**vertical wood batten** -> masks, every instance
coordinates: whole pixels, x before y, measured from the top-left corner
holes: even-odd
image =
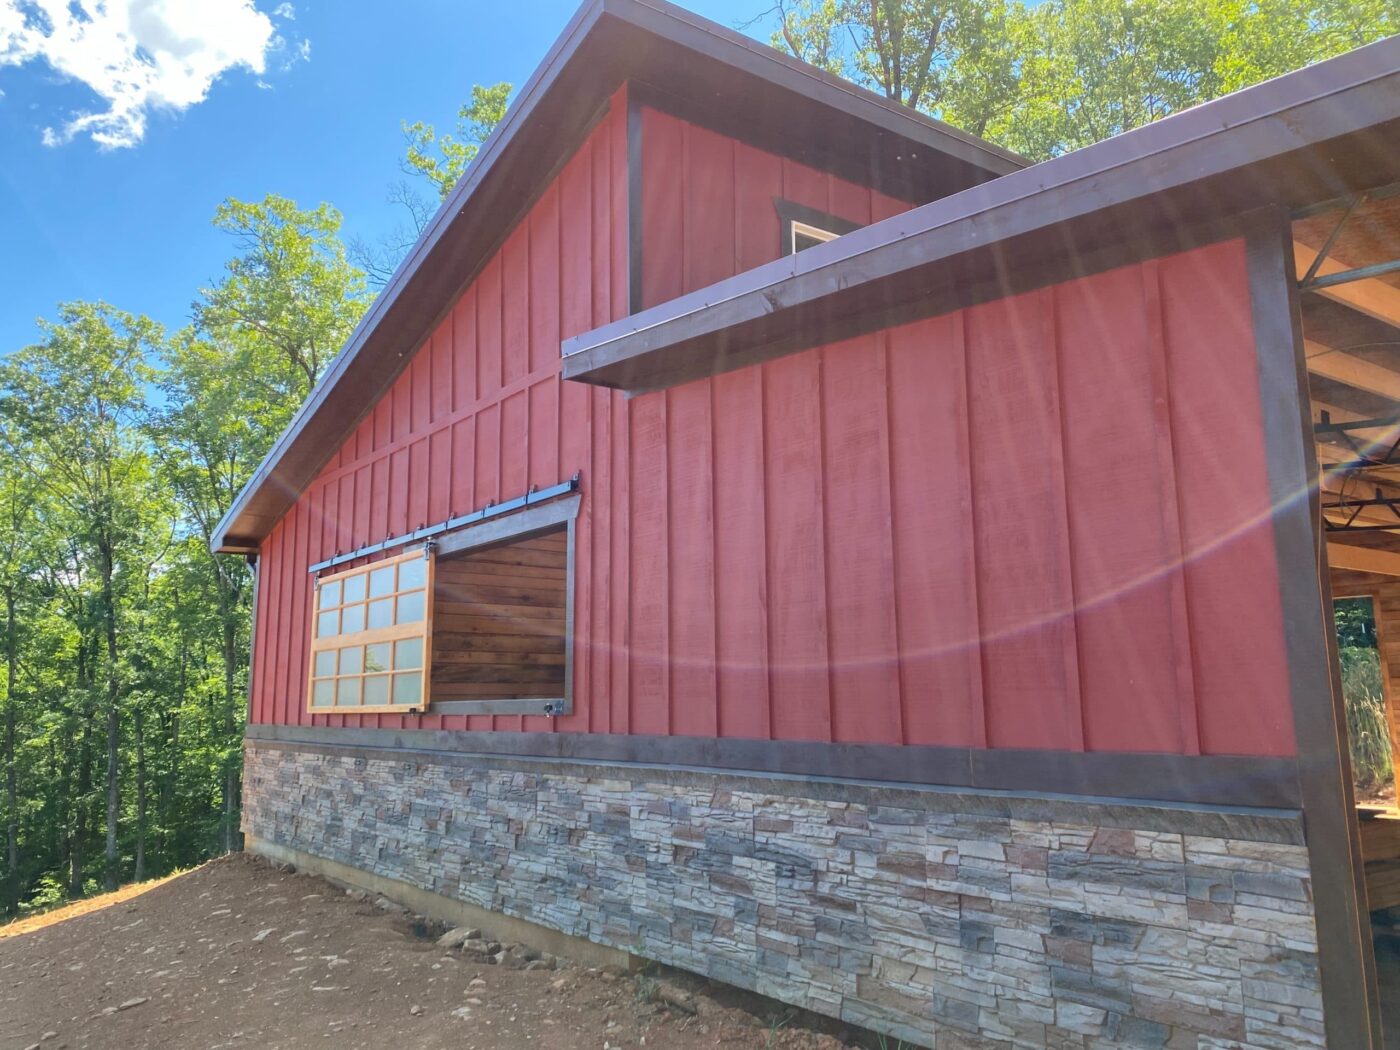
[[[882,335],[873,335],[822,349],[822,385],[823,485],[832,702],[832,739],[844,742],[902,741],[892,550],[889,540],[890,495],[888,449],[884,439],[887,397]]]
[[[581,542],[575,553],[586,559],[590,583],[589,630],[576,632],[575,659],[587,659],[589,666],[589,727],[596,732],[612,732],[613,701],[612,696],[611,628],[612,624],[609,572],[613,547],[611,530],[612,516],[607,494],[613,486],[611,449],[613,395],[609,390],[596,389],[591,392],[594,404],[590,440],[590,477],[598,495],[587,507],[592,540],[585,546]]]
[[[823,500],[821,481],[820,376],[818,353],[808,352],[764,364],[764,422],[768,576],[784,585],[769,590],[772,732],[779,739],[830,740],[831,723]]]
[[[317,546],[322,527],[323,514],[317,499],[307,498],[302,501],[291,537],[294,551],[285,568],[291,605],[287,643],[298,657],[288,666],[284,665],[282,688],[286,691],[288,705],[296,723],[305,724],[313,721],[306,712],[305,695],[306,684],[300,657],[309,650],[309,639],[314,627],[311,605],[314,587],[302,567],[309,562],[310,554]]]
[[[284,582],[288,568],[283,552],[284,539],[288,523],[296,513],[296,503],[276,526],[262,545],[261,556],[267,606],[261,619],[259,644],[262,669],[259,688],[264,691],[261,704],[268,721],[284,725],[290,721],[286,707],[287,698],[281,670],[278,666],[276,651],[277,639],[283,635],[282,625],[289,603],[284,599],[285,589]]]
[[[676,735],[717,736],[714,612],[715,605],[713,488],[715,467],[711,457],[710,380],[704,380],[667,391],[666,453],[667,457],[667,602],[670,625],[666,658],[670,674],[670,732]]]
[[[883,387],[879,392],[881,458],[883,469],[881,484],[885,496],[882,538],[887,554],[888,579],[886,583],[888,598],[888,612],[893,630],[888,640],[890,652],[890,669],[895,691],[894,711],[898,727],[896,741],[903,744],[911,742],[907,712],[908,704],[902,672],[902,629],[898,597],[900,584],[894,515],[893,412],[890,387],[891,375],[890,333],[886,330],[876,336]]]
[[[893,330],[888,334],[890,439],[893,533],[905,743],[985,746],[980,637],[963,315],[956,313]]]
[[[765,469],[763,368],[754,368],[727,373],[713,379],[714,504],[715,616],[719,736],[767,738],[771,730],[769,678],[769,611],[767,569],[767,518]]]
[[[631,683],[630,676],[632,645],[631,614],[631,567],[634,547],[631,538],[630,432],[633,403],[613,394],[613,474],[614,486],[609,505],[614,527],[610,578],[613,620],[610,633],[612,705],[611,730],[617,733],[631,732]]]
[[[1081,640],[1081,608],[1075,578],[1075,556],[1072,541],[1065,443],[1064,398],[1061,370],[1062,358],[1059,299],[1063,286],[1052,286],[1039,293],[1045,349],[1050,358],[1048,377],[1053,385],[1048,398],[1050,413],[1049,442],[1047,446],[1052,474],[1051,497],[1057,504],[1059,531],[1056,551],[1064,566],[1062,597],[1068,602],[1063,617],[1064,629],[1068,636],[1062,649],[1064,670],[1063,715],[1065,747],[1081,752],[1085,747],[1083,675]]]
[[[630,731],[635,733],[668,734],[670,713],[669,668],[666,663],[669,645],[668,549],[667,402],[664,392],[638,397],[631,402],[630,477],[631,570],[630,587],[632,632],[628,653],[630,664],[632,706]]]
[[[1167,566],[1174,681],[1179,715],[1181,749],[1184,754],[1200,754],[1202,745],[1199,724],[1194,651],[1191,642],[1190,603],[1185,561],[1186,556],[1180,505],[1180,476],[1172,428],[1165,323],[1162,307],[1160,266],[1156,259],[1143,264],[1144,309],[1147,317],[1151,375],[1153,432],[1161,490],[1162,528]]]

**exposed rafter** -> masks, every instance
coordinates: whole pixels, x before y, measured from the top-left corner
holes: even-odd
[[[1400,373],[1373,363],[1358,356],[1311,339],[1305,339],[1305,350],[1308,372],[1400,403]]]
[[[1310,288],[1311,292],[1345,305],[1375,319],[1400,328],[1400,290],[1375,277],[1367,277],[1339,284]],[[1349,260],[1329,256],[1316,269],[1316,277],[1333,277],[1359,268]],[[1318,250],[1301,242],[1294,241],[1295,263],[1299,273],[1307,275],[1317,260]]]
[[[1327,546],[1328,563],[1331,568],[1367,572],[1400,577],[1400,554],[1388,551],[1339,543],[1329,542]]]

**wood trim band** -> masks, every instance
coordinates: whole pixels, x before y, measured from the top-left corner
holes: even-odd
[[[691,768],[759,775],[789,775],[995,791],[1132,799],[1156,803],[1238,806],[1254,809],[1298,809],[1299,802],[1296,763],[1288,758],[973,749],[967,748],[571,733],[405,730],[256,724],[247,726],[248,741],[446,753]]]
[[[1351,778],[1340,678],[1331,623],[1332,605],[1325,558],[1300,306],[1288,214],[1278,208],[1259,213],[1245,237],[1270,495],[1298,759],[1298,775],[1310,861],[1328,1045],[1366,1050],[1381,1046],[1379,1000]]]

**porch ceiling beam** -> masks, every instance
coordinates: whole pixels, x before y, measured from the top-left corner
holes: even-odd
[[[1347,283],[1312,289],[1314,293],[1341,303],[1373,318],[1400,328],[1400,290],[1376,278],[1366,278]],[[1300,274],[1308,271],[1317,255],[1317,249],[1296,240],[1294,246],[1296,268]],[[1335,254],[1330,254],[1318,268],[1317,276],[1329,276],[1357,268],[1354,262],[1336,258]]]
[[[1352,354],[1331,347],[1312,339],[1304,339],[1308,371],[1313,374],[1400,402],[1400,373],[1383,367]]]
[[[1368,548],[1333,542],[1327,542],[1328,566],[1335,569],[1344,569],[1400,577],[1400,553]]]

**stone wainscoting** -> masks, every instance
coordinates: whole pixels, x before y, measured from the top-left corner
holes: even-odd
[[[251,836],[743,987],[939,1050],[1017,1047],[1050,1048],[1164,1047],[1197,1050],[1275,1050],[1325,1046],[1308,861],[1297,814],[898,787],[568,762],[248,741],[243,826]]]

